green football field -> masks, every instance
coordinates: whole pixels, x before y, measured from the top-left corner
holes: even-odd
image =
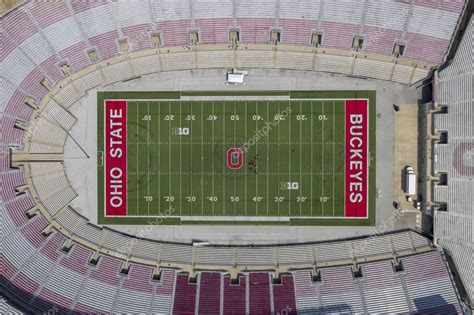
[[[227,224],[369,224],[373,218],[369,215],[362,218],[345,218],[344,200],[345,196],[345,98],[331,93],[322,98],[292,97],[288,95],[220,95],[180,97],[159,94],[155,98],[152,93],[109,93],[99,94],[98,113],[98,149],[101,162],[98,167],[99,189],[99,224],[146,224],[158,219],[163,224],[198,223]],[[107,148],[112,146],[105,140],[109,125],[104,115],[104,103],[118,99],[123,101],[124,134],[119,139],[124,140],[122,161],[126,164],[126,190],[121,207],[124,211],[118,215],[106,212],[107,204],[104,200],[114,195],[104,187]],[[109,168],[115,162],[108,157]],[[369,175],[374,174],[371,167]]]

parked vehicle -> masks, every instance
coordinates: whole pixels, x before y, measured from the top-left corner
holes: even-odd
[[[407,166],[405,170],[405,193],[409,195],[415,195],[416,193],[416,176],[412,167],[411,166]]]

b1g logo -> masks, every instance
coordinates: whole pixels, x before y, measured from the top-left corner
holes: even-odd
[[[243,152],[241,148],[235,147],[237,148],[230,148],[227,150],[227,154],[226,163],[228,168],[236,170],[236,169],[240,169],[243,165]]]

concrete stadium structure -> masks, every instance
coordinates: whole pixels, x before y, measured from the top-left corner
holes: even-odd
[[[355,313],[422,312],[462,313],[473,300],[473,252],[472,163],[456,164],[456,159],[472,152],[473,101],[472,18],[452,60],[446,56],[459,32],[461,21],[472,14],[472,3],[461,1],[288,1],[84,1],[66,0],[53,2],[33,1],[20,2],[3,10],[1,18],[0,183],[2,233],[0,311],[11,312],[112,313],[209,314]],[[327,228],[290,229],[284,233],[308,233],[292,242],[273,239],[277,232],[268,229],[268,238],[250,242],[245,228],[231,233],[243,238],[241,244],[232,242],[229,234],[207,247],[193,247],[186,235],[205,235],[197,228],[161,229],[143,237],[143,229],[100,227],[94,224],[94,198],[89,196],[72,151],[71,136],[84,133],[90,127],[83,123],[91,117],[83,113],[97,90],[164,88],[173,79],[176,91],[186,84],[195,90],[217,87],[214,78],[231,68],[246,68],[269,80],[258,86],[276,90],[293,82],[295,88],[312,87],[308,82],[327,80],[334,89],[344,89],[342,83],[360,90],[369,86],[380,92],[381,116],[388,121],[390,102],[400,97],[382,94],[391,89],[398,95],[406,92],[411,102],[419,96],[412,86],[432,76],[435,70],[449,60],[449,65],[436,72],[432,122],[434,132],[448,132],[448,142],[433,145],[433,177],[440,182],[433,187],[432,205],[440,208],[434,212],[434,243],[414,225],[401,220],[402,231],[381,232],[377,227],[345,231]],[[385,196],[378,204],[381,221],[394,216],[388,202],[392,196]],[[208,78],[211,85],[199,86],[197,81]],[[325,230],[320,239],[311,236]]]
[[[474,270],[472,264],[474,257],[474,199],[473,194],[474,164],[473,160],[474,136],[474,94],[473,90],[474,78],[474,66],[472,52],[474,33],[474,19],[471,17],[463,38],[451,63],[437,73],[436,94],[436,101],[433,110],[433,131],[437,137],[433,142],[433,176],[434,201],[438,210],[434,214],[434,234],[435,242],[444,248],[454,260],[467,292],[471,299],[474,297]],[[438,133],[447,133],[447,139],[441,139]]]

